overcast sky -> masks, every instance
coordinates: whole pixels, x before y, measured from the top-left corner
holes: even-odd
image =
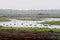
[[[60,0],[0,0],[0,9],[20,9],[24,10],[33,9],[37,10],[40,9],[60,9]]]

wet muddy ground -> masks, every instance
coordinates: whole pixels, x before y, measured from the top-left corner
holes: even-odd
[[[41,33],[37,32],[38,33],[32,32],[25,32],[13,31],[0,31],[0,40],[60,40],[60,33],[52,33],[54,32],[50,33],[52,32],[48,33],[43,33],[39,32]]]

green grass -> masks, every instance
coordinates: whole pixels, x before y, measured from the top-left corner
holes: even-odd
[[[56,25],[60,25],[60,21],[48,21],[50,22],[46,21],[48,22],[42,22],[42,24],[47,24]]]
[[[16,28],[8,27],[10,28],[6,27],[7,28],[0,26],[0,31],[15,31],[26,32],[52,32],[50,31],[56,32],[60,32],[60,29],[55,29],[57,28],[52,29],[46,28]]]
[[[11,21],[6,18],[0,18],[0,22],[4,22]]]
[[[21,20],[27,20],[32,21],[30,20],[35,21],[42,20],[42,18],[30,17],[20,17],[16,19]]]

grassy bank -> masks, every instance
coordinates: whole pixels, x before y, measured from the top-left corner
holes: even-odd
[[[0,22],[4,22],[11,21],[7,18],[4,18],[0,17]]]
[[[48,21],[50,22],[46,21],[48,22],[42,22],[42,24],[46,24],[55,25],[60,25],[60,21]]]
[[[34,21],[42,20],[42,18],[32,17],[20,17],[16,19],[21,20],[23,20]]]
[[[9,27],[5,28],[1,26],[0,27],[0,31],[15,31],[26,32],[60,32],[60,29],[56,29],[55,27],[55,29],[43,28],[13,28],[11,27],[7,28]]]

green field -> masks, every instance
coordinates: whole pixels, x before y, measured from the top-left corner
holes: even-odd
[[[26,32],[60,32],[60,29],[55,29],[57,28],[52,29],[46,28],[18,28],[6,27],[7,28],[0,26],[0,31],[15,31]]]
[[[55,25],[60,25],[60,21],[48,21],[50,22],[46,21],[48,22],[42,22],[42,24],[46,24]]]

